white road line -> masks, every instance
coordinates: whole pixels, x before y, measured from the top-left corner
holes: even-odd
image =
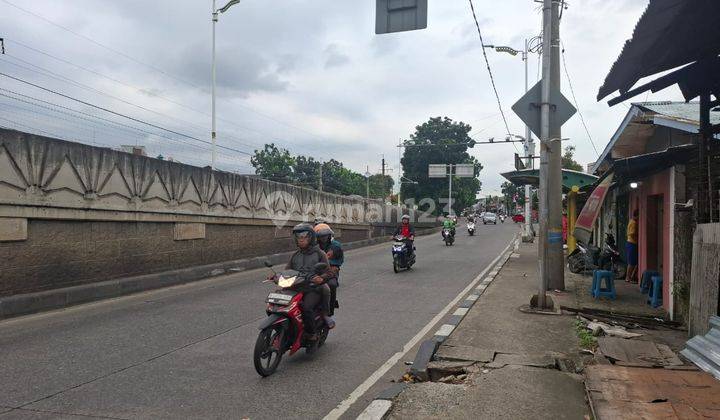
[[[433,328],[479,281],[490,269],[505,253],[512,243],[512,240],[505,248],[482,272],[478,274],[468,286],[461,292],[405,345],[401,351],[396,353],[383,364],[352,392],[334,409],[325,416],[323,420],[334,420],[338,419],[362,396],[383,376]]]
[[[392,406],[392,402],[388,400],[373,400],[368,406],[357,418],[357,420],[372,420],[381,419],[387,412]]]
[[[466,300],[471,301],[476,301],[479,297],[479,295],[473,294],[468,296],[467,296]]]

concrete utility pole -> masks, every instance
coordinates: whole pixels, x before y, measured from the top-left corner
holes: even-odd
[[[370,165],[366,166],[366,174],[365,172],[366,179],[366,199],[368,199],[369,201],[370,191],[370,178],[371,174],[369,171],[369,166]]]
[[[537,307],[542,308],[548,307],[546,296],[547,288],[564,289],[564,272],[562,238],[562,187],[560,125],[551,116],[551,92],[559,90],[560,81],[559,54],[559,2],[555,0],[543,0],[543,49],[542,64],[540,136],[540,155],[539,206],[540,238],[538,250],[540,278]]]
[[[318,170],[319,174],[318,183],[318,189],[321,193],[323,190],[323,163],[322,161],[318,162],[320,163]]]
[[[532,227],[532,214],[531,210],[532,206],[531,185],[527,184],[525,186],[525,203],[524,210],[525,224],[524,228],[525,232],[525,242],[533,242]],[[532,156],[534,153],[534,144],[532,141],[532,135],[529,127],[526,123],[525,128],[525,140],[524,145],[525,153],[527,158],[526,167],[533,168],[534,160]],[[528,66],[529,56],[528,58],[529,43],[528,39],[525,39],[525,45],[523,57],[525,68],[525,91],[527,94],[528,88]]]
[[[452,188],[453,168],[453,164],[449,164],[448,166],[449,188],[448,199],[449,211],[449,215],[453,215],[452,200]]]

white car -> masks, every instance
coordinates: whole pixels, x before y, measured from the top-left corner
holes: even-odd
[[[482,217],[483,224],[489,224],[487,223],[497,224],[497,217],[495,213],[487,212],[485,212]]]

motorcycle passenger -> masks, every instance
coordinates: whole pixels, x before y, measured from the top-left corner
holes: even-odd
[[[333,316],[336,305],[337,289],[339,286],[339,276],[340,268],[344,261],[344,253],[342,248],[342,244],[333,237],[334,233],[330,226],[325,223],[319,223],[313,228],[316,234],[319,247],[326,253],[333,277],[328,280],[325,287],[321,289],[323,296],[323,302],[328,304],[324,309],[324,318],[330,329],[335,328],[335,321]]]
[[[409,253],[407,257],[412,257],[414,254],[414,241],[415,231],[414,227],[410,223],[410,216],[406,214],[401,217],[401,223],[396,228],[393,234],[394,237],[400,235],[405,238],[405,242]]]
[[[312,226],[305,223],[297,224],[293,229],[293,236],[298,250],[292,255],[290,260],[286,266],[287,270],[295,270],[302,273],[314,273],[314,268],[317,263],[324,263],[330,265],[326,255],[317,244],[315,232]],[[308,336],[308,340],[317,343],[317,327],[314,320],[314,310],[321,302],[322,295],[321,288],[317,286],[323,286],[327,287],[326,283],[328,279],[332,278],[333,275],[329,268],[323,274],[314,274],[311,281],[316,287],[308,287],[305,291],[301,307],[303,320]]]
[[[467,217],[467,222],[470,223],[475,223],[475,218],[474,214],[469,214]]]

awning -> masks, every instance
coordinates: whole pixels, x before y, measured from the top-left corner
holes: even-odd
[[[600,100],[615,91],[625,94],[642,78],[704,59],[712,59],[720,53],[720,0],[650,0],[648,7],[636,25],[632,38],[627,41],[619,57],[612,67],[603,85],[599,90],[597,99]],[[716,73],[708,76],[717,77]]]
[[[622,159],[618,159],[614,161],[612,166],[608,173],[614,173],[616,180],[637,180],[650,176],[676,164],[683,164],[687,162],[697,155],[697,146],[692,143],[683,145],[672,147],[662,151],[644,154]]]
[[[592,175],[582,172],[564,169],[563,168],[562,173],[563,191],[566,192],[570,190],[573,186],[577,186],[581,189],[591,186],[598,180],[597,176]],[[528,185],[539,186],[539,169],[525,169],[500,174],[514,184],[519,185]]]

